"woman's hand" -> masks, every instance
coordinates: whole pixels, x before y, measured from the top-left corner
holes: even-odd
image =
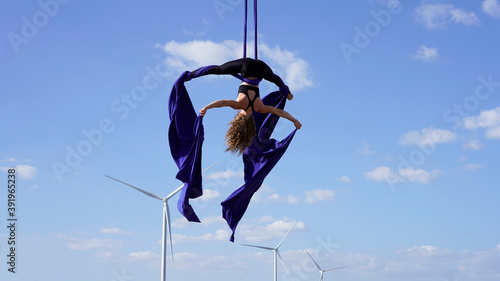
[[[296,128],[297,129],[301,129],[302,125],[299,121],[295,119],[294,122],[293,122]]]
[[[287,97],[288,100],[292,100],[294,96],[292,96],[294,95],[290,92]]]
[[[205,108],[204,106],[201,110],[200,108],[200,115],[203,116],[205,115],[208,109],[206,105]]]

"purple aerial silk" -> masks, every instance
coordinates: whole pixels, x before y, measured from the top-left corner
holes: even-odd
[[[286,138],[280,141],[270,138],[275,126],[279,119],[277,115],[253,112],[257,130],[256,135],[250,147],[243,153],[244,171],[244,178],[245,184],[230,195],[226,200],[221,203],[223,217],[227,222],[232,231],[230,241],[234,243],[234,237],[236,228],[247,208],[253,195],[261,186],[266,177],[284,154],[295,134],[296,130],[292,131]],[[285,105],[287,96],[290,90],[286,86],[278,91],[269,94],[262,99],[264,104],[283,109]]]
[[[190,73],[185,71],[178,79],[173,86],[169,100],[169,114],[170,118],[169,135],[169,143],[172,156],[179,169],[176,178],[184,183],[178,203],[178,209],[188,221],[200,222],[189,202],[189,198],[193,199],[202,195],[202,175],[201,164],[202,146],[204,138],[204,128],[202,123],[203,117],[197,115],[183,82],[191,80]]]
[[[255,59],[258,59],[258,54],[257,33],[258,35],[257,28],[257,0],[254,0],[254,45]],[[244,33],[243,52],[243,56],[245,59],[247,52],[246,53],[247,48],[246,46],[247,38],[247,28],[248,0],[245,0],[244,23]]]
[[[172,89],[169,101],[169,112],[170,116],[169,139],[171,154],[179,169],[176,178],[185,183],[178,202],[178,210],[190,221],[201,222],[188,202],[190,198],[196,198],[202,195],[201,156],[202,146],[204,138],[203,117],[197,115],[183,83],[202,75],[210,66],[199,69],[192,78],[190,72],[184,72],[175,83]],[[250,147],[243,153],[244,171],[244,184],[221,203],[223,216],[232,231],[230,241],[234,242],[234,236],[236,228],[246,210],[253,195],[260,187],[266,177],[284,154],[297,130],[292,131],[286,138],[280,141],[271,138],[272,133],[279,119],[277,115],[252,112],[256,125],[256,135]],[[288,87],[283,85],[280,90],[269,94],[262,99],[264,104],[284,109],[289,91]]]

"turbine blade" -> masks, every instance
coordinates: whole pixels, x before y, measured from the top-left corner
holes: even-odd
[[[258,248],[268,250],[275,250],[274,248],[259,246],[255,245],[241,244],[241,245],[245,246]]]
[[[174,257],[172,240],[171,227],[170,214],[169,205],[168,207],[168,202],[165,201],[164,203],[166,208],[166,214],[165,212],[166,217],[163,219],[166,219],[168,232],[170,246],[171,250],[172,262],[174,262]]]
[[[119,180],[107,175],[105,176],[107,177],[123,184],[133,188],[144,194],[145,194],[151,197],[156,199],[163,200],[163,199],[164,198],[159,196],[146,191],[134,186]]]
[[[293,280],[290,274],[290,273],[287,268],[278,250],[276,250],[278,256],[286,271],[288,275],[290,280]]]
[[[181,191],[184,186],[184,184],[183,184],[177,188],[167,196],[166,195],[166,200],[170,199],[172,197],[180,191]]]
[[[342,266],[344,267],[339,267],[326,270],[323,271],[326,272],[327,272],[336,270],[348,267],[346,266]]]
[[[167,196],[166,197],[167,201],[168,200],[180,191],[181,191],[184,185],[184,184],[180,186],[172,192]],[[206,172],[206,171],[217,163],[218,162],[215,162],[212,164],[204,170],[203,169],[202,174]]]
[[[294,221],[289,229],[278,245],[275,249],[278,249],[286,237],[293,227],[296,221],[295,219]]]
[[[218,162],[215,162],[209,166],[204,170],[203,169],[202,174],[204,173]]]
[[[306,251],[306,252],[312,260],[316,266],[317,266],[318,270],[322,271],[321,267],[320,267],[311,255]]]
[[[323,281],[323,273],[325,272],[321,271],[320,272],[320,281]]]

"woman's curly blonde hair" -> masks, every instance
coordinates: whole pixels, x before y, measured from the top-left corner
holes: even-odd
[[[231,125],[230,126],[225,136],[227,148],[226,151],[229,151],[233,153],[241,154],[251,145],[252,141],[256,134],[256,130],[254,118],[252,114],[244,115],[238,115],[227,125]]]

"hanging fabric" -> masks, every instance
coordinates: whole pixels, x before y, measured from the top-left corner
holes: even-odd
[[[254,57],[257,61],[258,57],[258,49],[257,34],[258,36],[257,29],[257,0],[254,0]],[[245,0],[245,5],[244,26],[244,30],[243,51],[243,58],[247,58],[247,24],[248,4],[248,0]]]
[[[183,73],[173,85],[169,100],[169,114],[170,118],[169,135],[169,143],[172,156],[179,169],[176,178],[184,183],[178,203],[178,209],[188,221],[201,222],[189,203],[189,199],[199,198],[203,193],[202,188],[201,160],[204,137],[203,117],[198,115],[195,111],[184,83],[194,78],[205,75],[212,66],[206,66],[192,73],[187,71]],[[272,133],[280,117],[271,113],[264,114],[253,112],[256,125],[256,136],[251,145],[243,154],[245,184],[230,195],[222,204],[222,213],[232,231],[230,241],[234,242],[234,235],[237,226],[244,214],[253,195],[260,187],[266,177],[286,151],[296,131],[292,131],[287,137],[280,141],[271,138]],[[283,84],[279,91],[273,92],[262,98],[263,103],[277,108],[284,109],[289,91],[288,87]]]
[[[243,59],[235,61],[236,71],[228,71],[228,73],[217,73],[218,66],[206,66],[192,72],[185,71],[174,84],[169,99],[169,115],[170,119],[169,134],[169,143],[172,156],[179,170],[176,177],[184,183],[178,203],[178,209],[188,221],[201,222],[189,203],[189,199],[199,198],[203,193],[202,186],[201,160],[204,137],[203,117],[196,113],[184,83],[198,77],[209,74],[230,74],[252,85],[257,85],[264,78],[274,83],[279,87],[278,91],[273,92],[262,98],[263,103],[280,109],[284,109],[290,91],[280,78],[269,69],[270,74],[263,70],[259,79],[247,79],[238,66],[240,62],[245,63],[247,51],[247,0],[245,0],[245,14],[243,52]],[[230,241],[234,242],[235,231],[247,208],[253,195],[261,186],[264,180],[286,151],[297,130],[292,131],[287,137],[280,141],[274,140],[271,136],[280,117],[271,113],[264,114],[253,112],[256,128],[256,135],[253,140],[251,146],[247,148],[242,157],[244,164],[244,184],[230,195],[227,199],[222,202],[222,215],[232,231]],[[257,0],[254,0],[254,21],[255,33],[254,40],[255,60],[258,60],[257,25]],[[260,60],[252,63],[265,64]]]

